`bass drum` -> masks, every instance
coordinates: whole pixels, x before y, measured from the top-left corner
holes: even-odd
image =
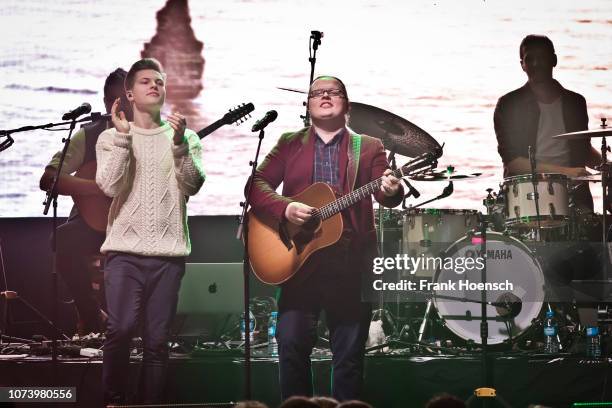
[[[504,316],[506,311],[487,304],[488,334],[487,343],[493,345],[502,343],[510,338],[515,339],[526,332],[541,312],[545,295],[545,284],[543,271],[539,263],[526,246],[516,239],[497,232],[487,232],[486,237],[487,258],[486,263],[487,284],[498,284],[497,288],[488,288],[485,299],[490,302],[512,301],[516,316]],[[443,256],[444,264],[436,273],[434,289],[434,305],[445,326],[456,335],[465,340],[482,344],[480,333],[481,303],[445,299],[438,296],[446,296],[477,301],[481,301],[482,291],[474,285],[481,283],[482,269],[475,267],[468,271],[468,264],[475,266],[481,254],[480,234],[471,234],[458,240],[449,247]],[[444,288],[442,283],[455,282],[456,287]],[[463,288],[458,284],[464,281]],[[467,288],[465,281],[472,286]],[[474,261],[466,262],[471,257]]]

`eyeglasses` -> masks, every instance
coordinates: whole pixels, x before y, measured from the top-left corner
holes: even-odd
[[[309,96],[309,98],[321,98],[326,93],[331,97],[338,97],[342,98],[346,97],[345,93],[342,90],[338,89],[330,88],[332,89],[319,89],[310,91]]]

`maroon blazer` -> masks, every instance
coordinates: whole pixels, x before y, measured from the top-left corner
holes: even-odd
[[[256,213],[267,213],[279,220],[283,220],[285,209],[292,200],[288,198],[301,192],[312,184],[314,161],[314,144],[315,136],[313,127],[307,127],[296,132],[286,133],[282,135],[276,145],[257,169],[251,196],[251,206]],[[363,135],[360,136],[348,131],[341,141],[339,179],[345,194],[382,176],[388,164],[383,145],[379,139]],[[357,251],[369,249],[369,257],[376,253],[377,246],[372,200],[370,195],[347,210],[353,232],[351,248]],[[402,185],[394,197],[387,197],[380,190],[374,196],[378,202],[387,207],[394,207],[400,204],[403,198],[403,190]],[[353,151],[355,138],[361,137],[360,151],[358,155]],[[283,183],[282,196],[275,192],[281,182]]]

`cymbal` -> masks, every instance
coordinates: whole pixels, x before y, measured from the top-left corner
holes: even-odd
[[[577,139],[585,139],[593,137],[605,137],[612,136],[612,128],[607,128],[603,129],[600,129],[581,131],[561,134],[553,136],[553,138],[558,139],[576,140]]]
[[[454,181],[469,180],[480,177],[489,177],[493,174],[487,174],[479,172],[464,174],[455,174],[451,175],[446,171],[436,171],[428,173],[416,175],[413,177],[408,177],[412,180],[417,181]]]
[[[361,133],[378,138],[382,141],[385,148],[407,157],[416,157],[422,154],[434,152],[441,148],[440,144],[429,134],[418,126],[399,116],[374,106],[356,102],[351,102],[350,105],[348,127],[357,133]]]

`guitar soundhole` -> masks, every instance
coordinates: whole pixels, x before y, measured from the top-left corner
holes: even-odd
[[[304,231],[310,232],[311,234],[315,232],[321,225],[321,220],[313,217],[303,225],[302,224],[301,230]]]
[[[320,236],[322,232],[321,225],[321,220],[313,218],[303,225],[300,229],[298,233],[293,236],[293,241],[295,245],[297,252],[299,253],[303,250],[306,245],[314,239]]]

